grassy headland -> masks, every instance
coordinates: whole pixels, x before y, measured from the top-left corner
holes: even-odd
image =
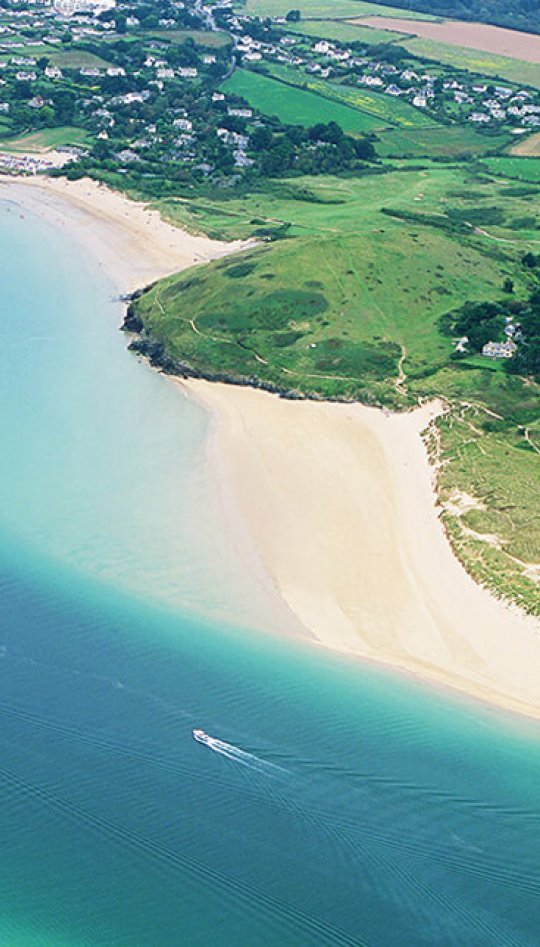
[[[438,474],[446,527],[457,552],[474,576],[533,612],[540,612],[536,564],[540,558],[540,506],[533,507],[540,394],[537,384],[507,374],[498,363],[473,355],[457,361],[454,355],[455,341],[441,330],[441,317],[468,301],[509,302],[527,299],[536,279],[521,262],[524,252],[540,244],[540,222],[530,201],[538,192],[492,178],[465,165],[409,167],[405,162],[402,168],[358,178],[325,177],[276,181],[264,188],[229,200],[165,201],[157,205],[171,219],[214,236],[263,238],[259,245],[243,254],[161,281],[133,303],[131,325],[142,330],[141,350],[166,369],[277,389],[295,397],[355,399],[402,409],[428,397],[444,397],[452,411],[438,422],[436,438],[443,462]],[[472,506],[460,506],[462,494],[472,498]],[[503,290],[505,280],[513,280],[513,291]]]

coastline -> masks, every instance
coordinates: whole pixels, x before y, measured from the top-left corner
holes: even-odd
[[[55,226],[71,232],[76,240],[104,271],[121,295],[127,295],[159,279],[198,263],[203,263],[251,246],[251,242],[236,241],[227,243],[188,233],[163,221],[158,212],[150,209],[143,203],[133,201],[104,185],[87,178],[72,182],[64,178],[16,177],[0,174],[0,198],[20,203],[22,208],[50,222]]]
[[[421,433],[438,409],[434,404],[400,415],[357,404],[286,400],[259,390],[189,379],[180,383],[215,415],[215,423],[208,459],[223,483],[229,503],[250,529],[261,558],[287,604],[320,645],[345,654],[382,663],[509,710],[540,719],[540,623],[499,600],[474,582],[454,554],[439,518],[433,475]]]
[[[510,710],[540,718],[540,639],[538,623],[500,602],[471,579],[455,557],[438,516],[432,473],[420,432],[429,419],[429,406],[401,416],[356,404],[285,400],[260,390],[189,379],[175,382],[207,409],[213,421],[207,461],[216,492],[220,495],[223,524],[235,556],[244,560],[249,582],[264,582],[275,595],[284,628],[303,629],[321,645],[342,653],[386,664]],[[19,203],[25,209],[69,231],[123,295],[167,274],[245,248],[245,242],[223,243],[187,233],[162,221],[158,214],[90,180],[0,178],[0,197]]]

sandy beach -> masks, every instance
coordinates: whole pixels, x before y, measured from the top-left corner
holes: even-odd
[[[300,627],[321,646],[396,667],[512,710],[540,718],[540,624],[501,603],[474,583],[454,556],[439,519],[431,470],[421,435],[437,405],[399,416],[359,405],[287,401],[254,389],[192,381],[179,383],[211,413],[213,423],[207,453],[209,470],[221,503],[223,527],[229,533],[231,550],[245,559],[246,584],[262,581],[260,569],[285,606],[280,614],[296,616],[290,627]],[[170,273],[242,247],[191,235],[162,222],[158,214],[88,180],[76,181],[0,178],[0,197],[20,204],[21,212],[33,212],[66,229],[98,262],[123,294]]]
[[[228,243],[190,234],[163,221],[158,212],[131,200],[97,182],[87,179],[71,182],[61,178],[28,177],[20,178],[0,175],[0,199],[6,199],[20,203],[22,209],[46,219],[62,229],[70,230],[74,237],[105,272],[117,287],[120,294],[126,294],[143,287],[155,280],[195,264],[205,262],[240,249],[246,245],[239,241]]]
[[[261,391],[189,380],[186,387],[209,408],[217,419],[209,453],[229,502],[248,523],[262,559],[287,604],[323,646],[389,664],[510,709],[540,717],[540,625],[503,604],[473,582],[453,554],[439,519],[430,466],[421,433],[438,407],[434,404],[400,416],[360,405],[288,401]]]

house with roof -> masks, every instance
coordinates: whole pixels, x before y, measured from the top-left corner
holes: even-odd
[[[491,358],[510,358],[515,354],[517,347],[516,343],[509,338],[506,342],[495,342],[491,341],[485,344],[482,349],[482,355]]]

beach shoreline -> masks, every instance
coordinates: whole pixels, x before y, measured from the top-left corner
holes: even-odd
[[[251,388],[190,379],[178,382],[212,413],[214,420],[208,460],[226,486],[227,501],[248,526],[264,565],[286,603],[321,647],[403,671],[434,685],[449,688],[500,708],[540,719],[540,627],[537,621],[505,603],[474,582],[454,554],[441,521],[435,486],[435,475],[421,433],[442,408],[436,402],[400,415],[358,404],[290,400]]]
[[[194,265],[237,252],[254,244],[249,241],[220,242],[201,235],[193,235],[162,220],[158,212],[143,203],[134,201],[100,183],[87,178],[72,182],[62,178],[47,178],[36,176],[23,178],[0,174],[0,198],[20,203],[22,208],[64,230],[68,230],[114,285],[120,295],[128,295],[147,286],[156,280]]]
[[[256,389],[190,379],[176,382],[212,416],[206,461],[223,509],[223,527],[246,562],[247,581],[261,580],[261,569],[283,606],[282,614],[291,613],[291,627],[306,629],[306,637],[331,650],[395,668],[512,711],[540,718],[540,630],[538,623],[501,602],[473,582],[455,556],[440,521],[433,475],[421,433],[438,408],[432,405],[399,415],[361,405],[286,399]],[[123,296],[168,274],[245,248],[245,242],[223,243],[187,233],[162,221],[158,213],[90,180],[0,178],[0,196],[70,232]]]

